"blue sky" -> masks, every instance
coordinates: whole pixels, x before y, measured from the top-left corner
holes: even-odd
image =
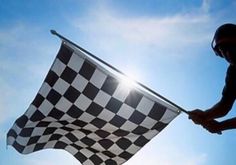
[[[220,98],[224,82],[224,77],[228,64],[220,58],[215,56],[210,47],[210,43],[216,28],[220,25],[227,22],[236,23],[236,18],[234,14],[236,9],[236,2],[232,0],[181,0],[151,0],[147,1],[141,0],[74,0],[60,1],[54,0],[28,1],[0,0],[0,89],[1,93],[0,106],[0,164],[7,164],[12,165],[19,164],[28,165],[32,164],[59,165],[69,164],[74,165],[80,164],[74,157],[65,151],[48,149],[27,155],[21,155],[10,146],[6,150],[6,133],[17,118],[25,112],[37,92],[55,57],[60,45],[60,40],[49,33],[49,29],[54,29],[99,57],[123,71],[157,92],[161,94],[187,110],[191,110],[196,108],[207,109],[216,103]],[[165,165],[233,165],[236,161],[236,147],[235,130],[225,132],[220,136],[209,133],[200,127],[193,124],[185,114],[181,114],[165,129],[124,165],[160,164]],[[227,117],[236,116],[235,106]]]

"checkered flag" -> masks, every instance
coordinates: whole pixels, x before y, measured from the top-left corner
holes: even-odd
[[[178,109],[157,98],[138,86],[127,88],[120,80],[120,76],[110,71],[95,60],[86,55],[85,53],[69,43],[63,42],[54,62],[47,75],[40,89],[35,98],[25,113],[17,119],[7,135],[7,144],[13,146],[19,153],[26,154],[47,148],[64,149],[70,153],[84,165],[98,165],[102,164],[111,165],[117,165],[122,164],[128,160],[139,150],[173,120],[179,113]]]

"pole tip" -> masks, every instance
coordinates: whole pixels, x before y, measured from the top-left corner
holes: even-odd
[[[54,30],[50,30],[51,34],[56,35],[58,33]]]

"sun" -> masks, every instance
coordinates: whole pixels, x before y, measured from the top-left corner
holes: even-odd
[[[132,70],[128,71],[126,75],[122,75],[120,78],[120,85],[122,86],[123,90],[130,90],[134,88],[138,85],[137,82],[138,81],[140,77],[138,73],[134,71],[130,71]]]
[[[125,88],[132,89],[130,88],[134,88],[135,84],[136,86],[135,80],[131,79],[130,77],[122,76],[122,78],[120,80],[120,85]]]

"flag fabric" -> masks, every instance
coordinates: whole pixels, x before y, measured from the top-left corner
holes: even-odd
[[[166,103],[137,86],[128,88],[121,83],[120,77],[113,73],[70,43],[62,42],[60,49],[39,91],[27,110],[22,116],[17,119],[7,134],[7,144],[13,146],[19,153],[26,154],[47,148],[64,149],[70,153],[84,165],[96,165],[100,164],[115,165],[122,164],[128,160],[156,135],[166,127],[179,113],[178,109]]]

